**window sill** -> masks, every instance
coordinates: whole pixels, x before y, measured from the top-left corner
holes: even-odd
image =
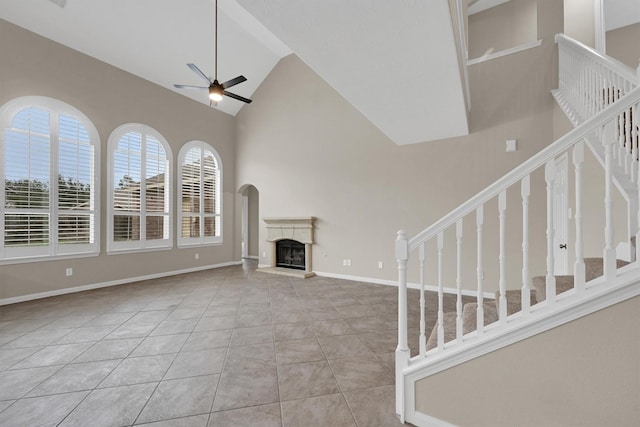
[[[198,247],[215,246],[221,246],[223,243],[223,241],[219,241],[215,242],[203,242],[183,243],[179,243],[178,246],[179,249],[185,249]]]
[[[111,249],[107,251],[107,256],[115,255],[119,255],[135,253],[157,252],[162,251],[169,251],[174,249],[173,245],[165,247],[138,248],[124,249]]]
[[[37,256],[18,258],[12,258],[4,259],[0,260],[0,265],[22,264],[24,263],[43,262],[60,260],[71,259],[76,259],[83,258],[96,257],[100,255],[100,252],[93,252],[89,253],[85,253],[67,254],[48,256],[50,255],[41,256]]]

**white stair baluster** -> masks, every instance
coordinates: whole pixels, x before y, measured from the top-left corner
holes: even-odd
[[[477,306],[478,304],[477,313],[477,331],[480,336],[484,331],[484,321],[483,298],[484,298],[483,285],[484,274],[483,269],[482,243],[483,221],[483,207],[482,205],[476,209],[477,246]]]
[[[420,357],[425,357],[426,353],[426,333],[425,310],[425,260],[426,254],[425,241],[419,247],[420,269],[420,326],[419,347],[419,351]]]
[[[443,252],[443,232],[438,233],[437,242],[438,264],[438,334],[438,348],[442,351],[444,344],[444,318],[443,295],[443,284],[442,280],[443,272],[442,262]]]
[[[505,215],[507,206],[506,201],[506,191],[502,191],[499,195],[498,199],[499,219],[499,275],[500,273],[499,282],[499,308],[500,306],[499,315],[499,319],[502,324],[506,323],[507,311],[506,288],[506,242],[505,244],[506,236],[506,215]]]
[[[522,250],[523,258],[521,300],[521,312],[527,316],[530,312],[530,303],[531,279],[529,265],[529,208],[530,186],[530,174],[522,178],[521,185],[522,208],[523,214],[523,233]]]
[[[584,150],[584,142],[580,141],[573,147],[573,161],[575,172],[575,213],[574,217],[575,221],[575,252],[574,275],[574,287],[577,293],[584,291],[585,287],[585,267],[583,251],[583,214],[582,210],[583,186],[583,172]]]
[[[638,118],[637,120],[635,105],[630,108],[630,129],[629,136],[630,134],[631,154],[631,161],[630,170],[631,178],[632,182],[637,182],[638,178],[637,168],[638,156],[638,152],[637,129],[636,129]]]
[[[457,291],[456,312],[456,338],[458,342],[461,342],[463,334],[463,324],[462,313],[463,309],[462,298],[462,248],[463,226],[463,220],[459,219],[456,223],[456,246],[457,250],[456,255],[456,287]]]
[[[403,421],[404,415],[404,394],[403,369],[408,366],[410,357],[410,351],[408,346],[407,325],[407,264],[409,257],[409,252],[408,239],[404,230],[398,231],[395,243],[395,254],[398,265],[399,282],[398,291],[398,343],[395,354],[396,404],[396,411]]]
[[[606,279],[611,279],[615,277],[616,263],[616,254],[614,244],[613,204],[612,191],[612,152],[613,146],[612,141],[607,136],[611,133],[604,131],[602,141],[605,151],[605,196],[604,200],[605,214],[605,228],[604,232],[605,242],[605,247],[603,251],[603,274]],[[606,126],[610,125],[615,122],[609,122]]]
[[[555,159],[550,159],[545,166],[545,176],[547,196],[547,229],[546,233],[547,241],[547,251],[546,266],[547,270],[546,275],[546,300],[547,304],[551,304],[555,302],[556,296],[556,281],[554,273],[554,208],[553,203],[554,199],[553,190],[555,178]]]

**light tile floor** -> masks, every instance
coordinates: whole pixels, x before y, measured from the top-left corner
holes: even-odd
[[[304,280],[255,272],[255,262],[238,266],[169,277],[0,307],[0,426],[123,426],[136,425],[208,427],[219,426],[400,426],[394,412],[394,353],[397,337],[397,288],[318,277]],[[417,295],[413,295],[410,310],[411,324],[417,325]],[[433,315],[426,320],[433,325]]]

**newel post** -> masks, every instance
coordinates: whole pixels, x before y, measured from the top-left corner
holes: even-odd
[[[395,243],[395,254],[398,265],[398,274],[399,278],[398,285],[398,345],[396,351],[396,413],[400,416],[401,422],[404,423],[405,409],[404,379],[402,373],[403,369],[408,366],[410,355],[408,344],[407,315],[407,264],[409,256],[409,244],[408,239],[404,230],[398,231]]]

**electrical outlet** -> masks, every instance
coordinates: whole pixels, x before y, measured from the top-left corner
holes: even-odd
[[[378,269],[383,269],[383,263],[384,262],[380,261],[378,263]]]
[[[195,259],[198,260],[199,260],[200,256],[199,258],[199,253],[195,253]]]
[[[66,276],[72,276],[73,274],[73,268],[66,268]]]
[[[266,258],[266,251],[263,251],[262,256],[264,258]]]
[[[343,266],[347,266],[347,260],[345,259],[343,259]]]
[[[351,259],[347,259],[347,266],[349,266],[350,268],[351,264]]]

